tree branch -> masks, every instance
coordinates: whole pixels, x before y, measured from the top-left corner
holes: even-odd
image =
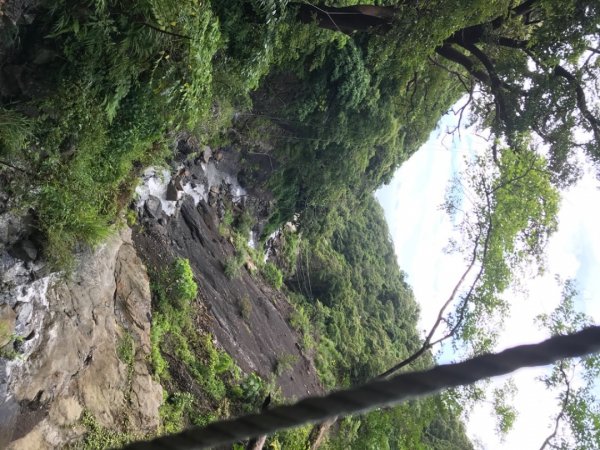
[[[554,74],[567,80],[576,93],[577,106],[580,111],[592,129],[596,142],[600,142],[600,122],[588,108],[587,102],[584,90],[575,76],[559,64],[554,67]]]
[[[477,69],[474,61],[463,53],[457,50],[450,44],[445,44],[435,49],[438,54],[446,59],[456,63],[463,67],[471,76],[487,86],[491,84],[490,77],[484,72]]]
[[[449,297],[439,310],[437,318],[420,348],[410,356],[379,375],[375,379],[384,379],[413,362],[434,346],[448,339],[456,334],[465,317],[467,306],[485,269],[484,264],[488,249],[492,231],[491,204],[488,193],[486,193],[487,203],[489,209],[488,216],[489,224],[486,231],[482,257],[482,263],[479,272],[471,284],[468,292],[465,296],[458,315],[459,318],[450,331],[442,337],[433,342],[433,337],[442,322],[446,321],[444,316],[447,309],[454,300],[459,290],[466,278],[478,261],[478,252],[481,233],[477,235],[471,258],[469,265],[460,278]]]
[[[569,379],[564,370],[564,365],[561,361],[560,366],[560,371],[563,377],[566,386],[566,390],[565,395],[562,402],[561,409],[555,420],[554,428],[551,434],[545,439],[540,448],[540,450],[544,450],[557,435],[560,423],[564,418],[568,404],[570,399],[571,391],[571,384]]]

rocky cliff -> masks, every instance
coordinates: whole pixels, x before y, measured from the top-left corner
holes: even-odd
[[[5,283],[3,317],[15,316],[12,343],[16,348],[12,360],[3,358],[1,364],[3,386],[2,427],[3,446],[13,439],[10,449],[57,448],[83,434],[86,430],[79,423],[84,412],[91,414],[100,425],[114,430],[133,429],[142,434],[156,429],[159,421],[158,408],[162,401],[162,388],[152,378],[148,366],[150,319],[150,291],[146,272],[131,243],[130,230],[126,229],[112,237],[100,247],[79,256],[79,265],[68,280],[55,275],[6,289]],[[120,347],[126,342],[131,342],[133,351],[129,361],[122,357]]]

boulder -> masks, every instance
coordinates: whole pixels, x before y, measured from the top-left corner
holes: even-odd
[[[198,149],[198,144],[195,138],[191,137],[179,140],[177,144],[177,150],[181,155],[186,156],[195,153]]]
[[[213,154],[212,149],[208,146],[204,146],[202,150],[202,161],[203,159],[204,163],[208,163],[210,160]]]
[[[172,180],[168,183],[166,193],[166,199],[169,201],[177,201],[179,198],[179,194],[180,190],[178,190],[176,185],[174,181]]]
[[[158,219],[162,216],[162,207],[161,200],[157,197],[153,195],[149,195],[144,205],[144,208],[146,212],[151,218]]]

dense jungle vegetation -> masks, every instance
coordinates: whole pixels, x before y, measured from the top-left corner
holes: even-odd
[[[466,313],[462,337],[468,340],[478,313],[500,307],[496,295],[510,284],[510,269],[524,258],[523,247],[539,256],[546,238],[556,227],[556,188],[576,180],[578,169],[570,157],[577,147],[594,160],[599,156],[597,106],[587,103],[582,85],[596,79],[597,63],[582,68],[577,62],[598,32],[598,3],[584,0],[486,0],[376,1],[356,8],[352,0],[328,1],[319,7],[282,0],[145,0],[33,1],[31,20],[14,24],[2,15],[0,53],[3,63],[0,98],[0,175],[17,208],[33,210],[46,258],[59,268],[68,267],[72,251],[81,244],[97,244],[112,231],[130,203],[138,176],[144,167],[161,164],[173,157],[170,143],[179,131],[188,130],[210,145],[233,145],[269,159],[269,170],[247,167],[248,181],[269,189],[277,199],[265,235],[289,221],[296,221],[301,236],[288,236],[290,262],[281,269],[296,311],[289,321],[305,335],[304,347],[314,352],[322,383],[328,388],[359,383],[379,374],[420,349],[423,342],[415,328],[419,309],[397,263],[382,212],[371,195],[427,138],[443,114],[465,94],[482,126],[493,130],[489,153],[498,166],[495,183],[474,185],[483,199],[467,251],[491,268],[481,275],[480,304]],[[471,448],[459,418],[461,409],[451,396],[440,396],[343,421],[326,446],[333,448]],[[533,184],[553,200],[541,206],[514,216],[512,206],[524,188],[501,197],[502,188],[533,173],[543,173]],[[550,146],[547,160],[532,156],[531,133]],[[435,362],[427,350],[410,368],[422,368]],[[281,437],[283,448],[304,448],[289,437]],[[591,138],[579,143],[572,132],[580,127]],[[336,22],[331,14],[350,12],[355,18]]]

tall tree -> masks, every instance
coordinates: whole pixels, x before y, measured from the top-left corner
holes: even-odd
[[[396,36],[409,33],[421,35],[426,45],[414,51],[428,51],[431,64],[443,67],[461,84],[473,103],[479,120],[511,145],[524,133],[534,133],[550,146],[550,164],[558,184],[572,182],[577,172],[570,159],[575,149],[582,148],[595,162],[600,160],[600,123],[597,99],[599,73],[598,28],[600,24],[600,3],[594,0],[525,0],[518,3],[507,1],[487,2],[487,6],[480,2],[466,7],[458,2],[443,0],[424,2],[405,0],[394,6],[359,5],[347,7],[329,7],[300,3],[298,17],[305,22],[314,21],[318,26],[355,36],[366,33],[383,37],[383,41],[393,42]],[[420,29],[425,15],[438,15],[439,21],[431,20],[428,29]]]

